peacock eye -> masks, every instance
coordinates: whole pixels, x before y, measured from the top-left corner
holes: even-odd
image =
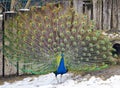
[[[64,42],[67,42],[67,39],[65,37]]]
[[[42,36],[39,38],[42,40],[44,40],[44,37]]]
[[[89,47],[93,47],[94,45],[91,43],[89,43]]]
[[[63,48],[64,44],[65,43],[60,43],[60,47],[61,45]]]
[[[89,50],[85,47],[82,49],[85,51]]]
[[[68,48],[71,46],[68,44],[65,46]]]
[[[32,39],[35,39],[35,36],[32,36]]]
[[[70,26],[72,24],[69,22],[67,22],[67,25]]]
[[[93,40],[96,41],[97,41],[97,37],[93,37]]]
[[[86,40],[89,41],[90,41],[90,37],[88,36],[86,36]]]
[[[84,18],[87,19],[87,15],[84,15]]]
[[[105,41],[101,40],[103,41],[100,41],[100,44],[105,44]]]
[[[85,58],[82,57],[79,59],[83,60]]]
[[[38,23],[39,26],[42,26],[42,23]]]
[[[57,31],[58,28],[57,29],[55,26],[54,31]]]
[[[105,50],[103,51],[107,50],[106,47],[102,47],[102,50]]]
[[[61,24],[61,28],[65,28],[64,24]]]
[[[43,29],[42,34],[45,34],[46,31],[44,30]]]
[[[73,25],[77,25],[78,23],[79,22],[75,21],[74,20]]]
[[[91,55],[91,53],[89,53],[86,55],[90,57]]]
[[[70,35],[70,31],[68,30],[65,32]]]
[[[100,36],[101,32],[100,31],[96,31],[96,36]]]
[[[60,16],[59,18],[60,20],[63,19],[63,16]]]
[[[23,40],[26,41],[26,37],[23,37]]]
[[[86,56],[86,53],[81,54],[84,56]]]
[[[83,45],[85,45],[85,42],[83,41],[80,43]]]
[[[74,41],[73,44],[73,46],[76,46],[77,44],[78,43]]]
[[[60,47],[57,47],[58,51],[60,50]]]
[[[104,53],[102,57],[104,58],[108,58],[107,57]]]
[[[33,42],[31,42],[30,45],[33,45]]]
[[[50,18],[47,16],[45,16],[44,19],[47,20]]]
[[[65,48],[62,48],[62,52],[66,51],[65,50]]]
[[[46,26],[48,29],[51,28],[50,24],[46,25]]]
[[[96,55],[95,57],[93,57],[94,60],[98,60],[97,59]]]
[[[74,37],[72,36],[69,37],[71,38],[69,39],[74,40]]]
[[[56,37],[56,40],[59,40],[59,37]]]
[[[80,39],[81,39],[81,35],[77,35],[77,38]]]
[[[99,49],[100,49],[100,45],[97,45],[96,48]]]
[[[90,48],[90,51],[94,51],[94,49],[92,48]]]
[[[28,30],[26,30],[25,33],[28,34]],[[19,32],[20,32],[20,31],[19,30]]]
[[[97,50],[96,52],[98,56],[100,53],[101,52]]]
[[[90,29],[86,31],[90,32],[89,33],[93,31]]]
[[[84,20],[82,23],[83,27],[85,24]]]
[[[48,39],[49,44],[51,42],[53,41],[50,39]]]
[[[72,29],[72,32],[75,33],[76,33],[76,29]]]
[[[64,33],[60,33],[60,35],[63,39],[64,36]]]
[[[54,48],[54,52],[55,51],[58,49]]]
[[[41,42],[38,44],[41,46],[44,44]]]
[[[69,19],[71,19],[71,15],[69,15],[65,16]]]
[[[85,30],[83,29],[79,30],[82,32],[80,33],[85,33]]]
[[[94,27],[94,25],[90,25],[90,28],[93,29]]]
[[[50,33],[49,36],[51,37],[55,34],[52,33]]]

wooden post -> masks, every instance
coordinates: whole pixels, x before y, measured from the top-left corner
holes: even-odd
[[[118,0],[118,29],[120,32],[120,0]]]
[[[16,64],[17,68],[17,76],[19,76],[19,63],[18,59]]]
[[[32,0],[28,0],[26,4],[25,9],[28,9],[30,5],[31,1]]]
[[[113,2],[113,6],[112,10],[113,8],[112,12],[113,16],[112,14],[112,22],[113,20],[112,24],[113,30],[116,30],[114,31],[118,30],[118,11],[119,3],[118,5],[119,0],[114,0],[111,2]]]
[[[107,11],[108,10],[107,1],[106,0],[103,0],[103,28],[104,30],[108,30],[108,25],[107,14],[108,16]]]
[[[108,6],[108,13],[107,17],[108,23],[108,30],[112,29],[111,28],[111,9],[112,5],[111,1],[113,0],[108,0],[107,4]]]
[[[4,78],[5,74],[5,62],[4,49],[4,43],[5,45],[4,40],[4,27],[5,15],[5,8],[3,4],[0,4],[1,12],[0,12],[2,15],[2,75]],[[1,7],[2,7],[2,8],[1,9]]]
[[[76,12],[78,12],[80,14],[84,13],[83,12],[83,1],[81,0],[73,0],[73,7],[75,8]]]
[[[10,11],[14,11],[14,7],[16,0],[11,0],[11,2]]]
[[[4,49],[4,43],[5,45],[4,38],[4,25],[5,17],[5,13],[3,13],[2,28],[2,48],[3,46],[2,52],[3,50],[2,55],[3,53],[2,58],[2,75],[4,78],[5,74],[5,62]]]
[[[97,0],[93,0],[92,3],[93,1],[93,20],[94,20],[96,24],[95,24],[97,27]]]

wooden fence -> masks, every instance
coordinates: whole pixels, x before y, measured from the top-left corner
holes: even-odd
[[[90,19],[93,19],[94,20],[96,24],[96,28],[98,29],[105,30],[120,31],[120,0],[73,0],[73,2],[72,3],[74,8],[75,8],[78,13],[84,13],[88,15]],[[68,3],[69,7],[71,5],[70,2],[71,1],[65,2]]]

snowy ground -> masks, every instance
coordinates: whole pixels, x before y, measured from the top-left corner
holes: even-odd
[[[63,74],[62,80],[60,80],[60,76],[58,76],[59,81],[62,81],[62,83],[57,83],[57,81],[53,73],[49,73],[51,74],[44,75],[37,77],[29,77],[24,79],[20,81],[15,81],[17,82],[11,83],[5,82],[4,85],[0,85],[0,88],[120,88],[120,75],[117,75],[113,76],[110,78],[104,81],[102,79],[98,78],[97,78],[93,76],[88,80],[86,79],[88,78],[82,78],[79,76],[73,77],[73,74],[69,73],[68,73],[64,75]]]

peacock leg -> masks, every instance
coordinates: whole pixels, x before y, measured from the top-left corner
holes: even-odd
[[[59,81],[56,75],[57,84],[58,82],[59,84]]]
[[[62,83],[62,75],[60,75],[60,83]]]

